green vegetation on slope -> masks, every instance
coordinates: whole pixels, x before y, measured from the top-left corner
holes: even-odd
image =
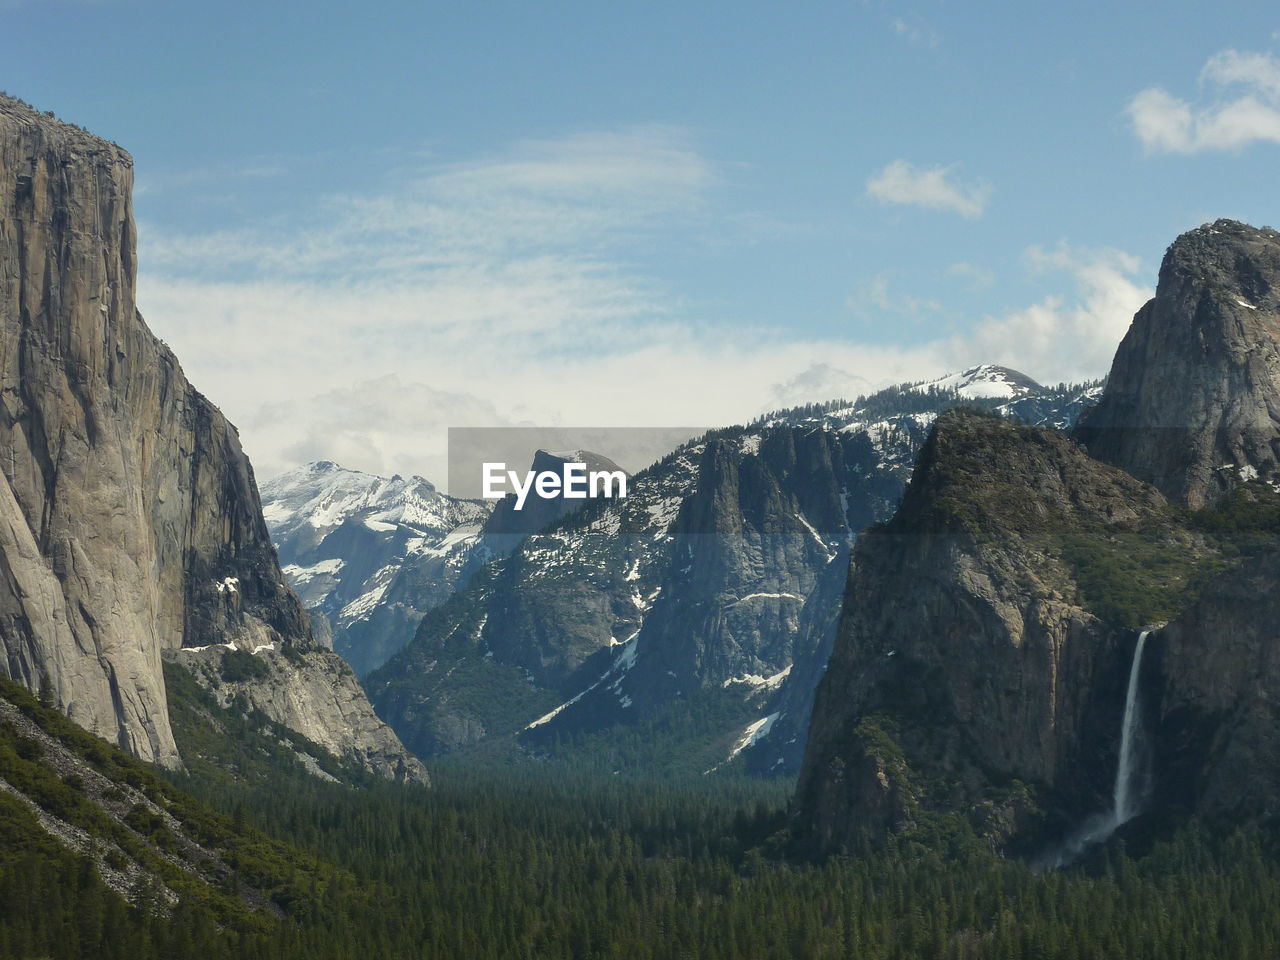
[[[255,929],[246,928],[238,909],[221,916],[205,899],[185,890],[179,904],[166,906],[144,890],[132,891],[134,905],[103,885],[91,863],[46,836],[24,803],[0,792],[0,957],[315,958],[677,958],[1010,958],[1272,958],[1280,947],[1280,862],[1272,835],[1261,832],[1215,835],[1191,827],[1154,842],[1142,859],[1129,858],[1118,843],[1079,869],[1037,874],[1023,864],[988,855],[958,821],[939,821],[869,857],[798,865],[777,856],[786,843],[788,785],[727,778],[570,775],[556,766],[438,764],[431,790],[374,782],[358,789],[302,773],[294,745],[283,746],[260,717],[206,714],[202,701],[174,702],[175,729],[189,772],[173,778],[220,811],[215,815],[147,769],[5,686],[6,695],[80,755],[100,754],[97,764],[137,783],[206,829],[209,848],[237,851],[243,868],[235,882],[277,892]],[[13,739],[7,747],[26,764],[48,763],[32,746]],[[205,896],[232,898],[230,881]]]

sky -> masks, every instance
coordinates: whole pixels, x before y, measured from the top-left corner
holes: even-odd
[[[1103,376],[1133,313],[1153,291],[1163,250],[1180,232],[1221,216],[1280,226],[1280,14],[1274,4],[1109,3],[661,2],[294,3],[191,3],[168,0],[0,0],[0,89],[125,146],[135,158],[140,308],[153,330],[174,348],[189,378],[237,424],[260,479],[316,458],[378,473],[418,474],[443,484],[448,427],[727,425],[782,406],[855,395],[985,362],[1008,364],[1047,384]]]

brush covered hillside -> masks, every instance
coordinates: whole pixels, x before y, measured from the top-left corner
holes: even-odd
[[[732,764],[775,774],[793,773],[801,755],[812,693],[829,652],[852,543],[858,532],[892,514],[931,424],[941,411],[958,404],[1069,426],[1098,392],[1098,385],[1045,388],[1006,368],[984,366],[942,380],[901,386],[851,403],[841,401],[771,414],[750,425],[714,431],[681,447],[633,478],[626,499],[598,502],[523,541],[511,554],[476,573],[467,587],[425,616],[413,643],[366,681],[378,711],[422,757],[477,750],[569,758],[612,768],[706,771]]]
[[[15,683],[0,679],[0,917],[0,955],[123,958],[333,956],[324,945],[329,935],[311,922],[309,934],[300,927],[330,903],[356,910],[367,901],[352,875],[248,826],[243,815],[221,815],[158,775],[154,769],[83,730]],[[357,782],[368,782],[370,774],[339,764],[322,748],[306,745],[317,762]],[[287,736],[303,751],[303,740],[262,717],[259,750]],[[303,767],[278,748],[280,770]],[[204,721],[223,718],[222,710],[208,703]],[[197,768],[205,762],[193,751]]]

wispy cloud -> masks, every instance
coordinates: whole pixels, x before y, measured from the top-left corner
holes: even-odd
[[[915,347],[798,335],[783,325],[760,329],[694,316],[678,295],[635,264],[639,252],[700,234],[708,224],[734,223],[741,212],[718,210],[716,189],[724,174],[678,130],[651,127],[519,144],[498,155],[410,172],[379,191],[319,201],[305,224],[266,223],[214,234],[163,234],[143,224],[141,307],[154,327],[174,348],[193,380],[236,422],[261,477],[307,460],[326,457],[374,472],[418,473],[442,483],[448,426],[647,426],[734,423],[779,405],[853,394],[985,360],[1001,360],[1039,377],[1069,376],[1089,363],[1104,371],[1093,337],[1071,339],[1097,311],[1124,305],[1094,303],[1093,284],[1020,314],[981,323],[972,337],[942,337]],[[868,310],[930,312],[939,305],[896,280],[871,283],[864,292]],[[1045,253],[1030,266],[1089,270],[1089,255]],[[1128,317],[1110,315],[1094,334],[1111,335]],[[1048,346],[1054,328],[1068,338]],[[1077,345],[1088,360],[1071,360]]]
[[[962,278],[967,280],[972,290],[978,291],[987,289],[995,283],[995,274],[988,269],[970,262],[963,261],[954,263],[949,267],[947,272],[949,276]]]
[[[867,195],[883,203],[908,205],[956,213],[968,218],[975,219],[983,215],[992,193],[990,185],[978,182],[960,183],[953,177],[958,165],[926,167],[917,166],[903,159],[897,159],[869,178],[866,184]]]
[[[1239,150],[1257,142],[1280,143],[1280,59],[1268,53],[1246,52],[1229,49],[1216,54],[1208,60],[1200,74],[1200,86],[1208,95],[1206,104],[1197,106],[1158,87],[1143,90],[1132,99],[1127,109],[1135,133],[1147,151],[1187,154],[1214,150],[1227,151]]]
[[[933,299],[891,290],[889,277],[882,273],[859,285],[857,293],[846,300],[846,305],[859,314],[866,314],[869,308],[873,308],[881,314],[887,314],[918,318],[926,314],[942,310],[942,304]]]
[[[941,41],[940,36],[935,29],[918,14],[911,13],[904,16],[894,16],[890,21],[890,26],[894,33],[916,46],[921,46],[932,50],[937,48]]]

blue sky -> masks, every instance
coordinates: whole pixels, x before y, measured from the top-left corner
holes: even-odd
[[[262,476],[321,456],[370,470],[442,476],[446,426],[725,424],[776,406],[859,392],[981,361],[1005,362],[1047,382],[1102,374],[1132,312],[1150,292],[1164,247],[1181,231],[1218,215],[1278,224],[1275,171],[1280,152],[1280,16],[1273,5],[942,3],[225,3],[0,1],[0,88],[122,144],[136,156],[141,309],[193,378],[237,423]]]

